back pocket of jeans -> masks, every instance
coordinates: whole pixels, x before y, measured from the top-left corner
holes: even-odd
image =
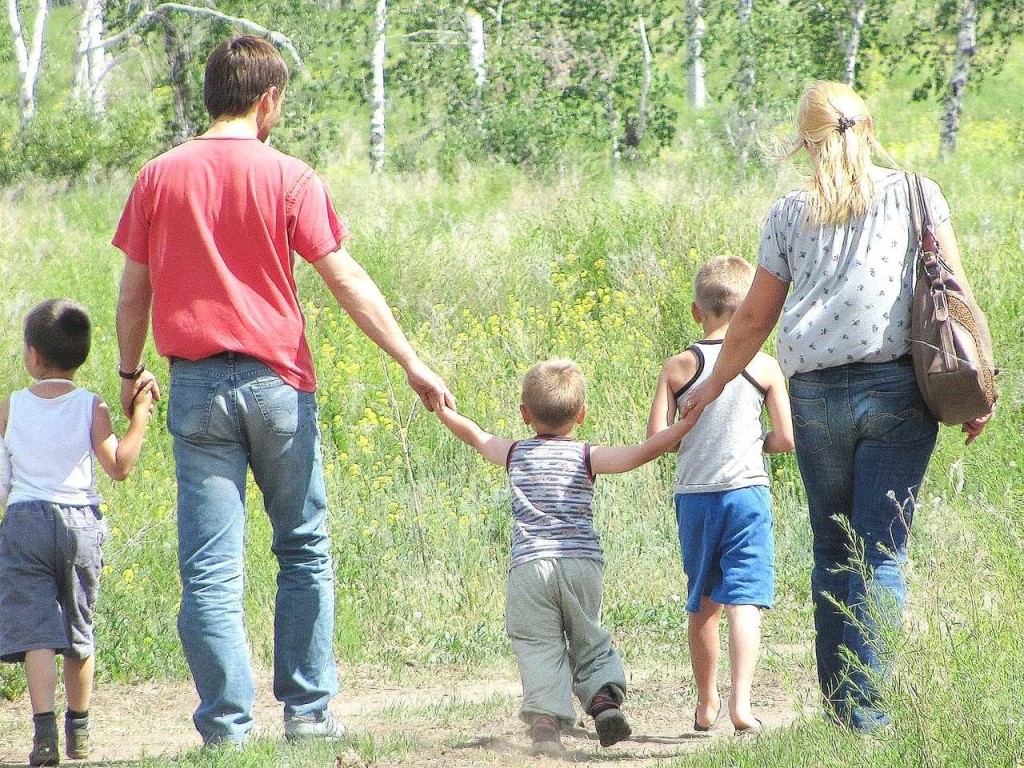
[[[172,379],[167,420],[168,428],[172,435],[193,439],[205,436],[209,430],[212,409],[217,387],[216,383],[199,382],[182,378]]]
[[[252,393],[259,408],[268,431],[272,434],[283,436],[293,435],[298,429],[300,410],[306,406],[305,401],[307,397],[312,397],[311,393],[301,392],[276,377],[253,382]]]
[[[917,444],[934,438],[937,427],[933,417],[926,411],[922,400],[915,393],[871,391],[869,395],[869,414],[867,423],[866,436],[887,444]]]
[[[799,449],[813,454],[829,448],[832,443],[827,417],[827,406],[825,398],[817,398],[805,399],[791,396],[792,412],[796,443]]]

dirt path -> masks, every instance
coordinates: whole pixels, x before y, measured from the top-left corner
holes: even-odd
[[[346,724],[351,734],[371,734],[381,753],[374,766],[413,765],[422,768],[459,768],[491,764],[505,767],[559,762],[554,759],[531,757],[524,728],[516,718],[520,687],[513,669],[488,671],[488,678],[466,678],[464,670],[437,670],[409,675],[417,680],[396,684],[374,670],[349,669],[343,680],[343,693],[332,702],[332,712]],[[633,737],[607,751],[599,746],[589,718],[580,720],[576,729],[563,737],[570,761],[612,766],[623,761],[651,761],[706,747],[717,739],[734,738],[726,716],[709,735],[692,732],[693,690],[689,670],[635,669],[631,671],[631,690],[625,711],[633,726]],[[98,685],[93,702],[93,753],[89,763],[125,763],[144,757],[177,756],[200,745],[190,717],[198,699],[188,683],[145,683],[134,686]],[[805,710],[810,693],[806,684],[783,683],[770,670],[760,672],[755,687],[755,711],[769,728],[790,724]],[[27,697],[15,702],[0,701],[0,766],[25,765],[31,734]],[[280,706],[272,697],[269,676],[259,676],[255,737],[281,739]],[[352,747],[340,746],[339,768],[354,768],[365,764]],[[388,750],[389,743],[402,745]]]

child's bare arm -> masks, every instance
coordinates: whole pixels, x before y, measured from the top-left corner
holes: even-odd
[[[785,453],[794,449],[794,437],[790,403],[784,375],[775,359],[767,355],[763,355],[762,369],[764,373],[761,382],[766,390],[765,403],[771,421],[772,429],[764,438],[764,453]]]
[[[153,385],[149,385],[139,391],[132,402],[133,406],[129,427],[123,438],[119,441],[113,429],[109,407],[98,397],[94,407],[92,433],[92,445],[94,454],[104,471],[115,481],[124,480],[132,470],[141,452],[143,439],[152,411],[154,396]]]
[[[458,413],[453,409],[443,406],[436,411],[439,418],[455,437],[477,450],[488,462],[501,466],[505,466],[508,453],[514,441],[497,437],[487,432],[472,420]]]
[[[603,446],[591,446],[591,469],[594,474],[612,474],[626,472],[649,462],[666,452],[674,451],[679,442],[691,427],[683,422],[677,422],[651,436],[643,443],[638,445],[607,447]]]
[[[697,370],[697,358],[692,352],[686,351],[665,361],[658,379],[647,424],[647,437],[663,430],[676,421],[677,409],[675,393],[694,377]]]

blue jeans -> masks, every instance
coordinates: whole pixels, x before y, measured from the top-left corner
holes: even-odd
[[[814,603],[817,671],[825,706],[832,716],[858,730],[871,730],[888,723],[878,688],[888,671],[885,629],[899,625],[906,589],[902,571],[917,493],[936,441],[937,424],[920,397],[912,367],[902,362],[874,364],[854,364],[794,375],[790,380],[797,457],[808,500],[813,542],[812,594]]]
[[[167,422],[173,438],[178,490],[178,553],[183,592],[177,626],[201,702],[192,719],[206,743],[244,740],[253,723],[254,689],[243,619],[244,534],[247,470],[251,468],[273,528],[272,549],[279,566],[274,622],[274,694],[284,705],[285,718],[324,711],[338,687],[333,651],[334,594],[333,575],[326,524],[327,511],[315,394],[295,390],[264,364],[247,356],[229,353],[195,361],[173,359]]]

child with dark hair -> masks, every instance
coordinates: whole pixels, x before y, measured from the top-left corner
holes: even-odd
[[[88,357],[92,324],[83,306],[64,298],[44,301],[29,312],[24,325],[24,364],[34,383],[26,389],[16,391],[0,403],[0,506],[7,504],[0,526],[0,661],[25,663],[35,734],[28,764],[36,766],[59,765],[58,736],[54,709],[57,674],[55,655],[64,654],[64,679],[68,710],[65,717],[66,754],[73,759],[85,759],[90,751],[88,711],[94,672],[93,614],[96,601],[106,527],[94,481],[93,456],[112,479],[124,480],[137,460],[152,407],[153,392],[149,386],[138,392],[128,432],[120,442],[114,433],[109,408],[98,396],[73,384],[75,373]]]

